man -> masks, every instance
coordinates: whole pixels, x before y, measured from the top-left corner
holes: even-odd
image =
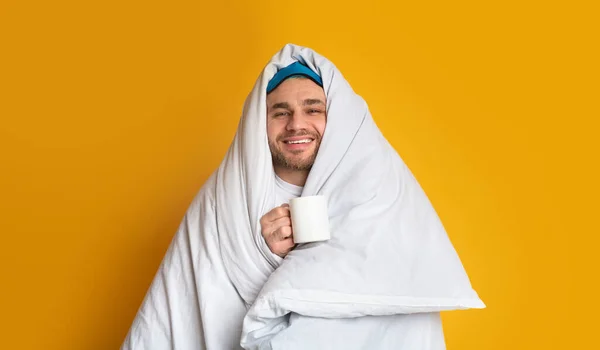
[[[484,307],[474,290],[434,210],[411,173],[377,128],[364,101],[356,94],[331,62],[310,49],[289,44],[277,53],[265,67],[245,103],[237,133],[222,163],[204,185],[190,206],[128,333],[121,349],[365,349],[403,349],[440,350],[445,348],[439,311]],[[287,202],[293,197],[320,194],[327,198],[331,237],[329,241],[295,245]]]
[[[267,131],[269,146],[272,156],[277,188],[276,193],[278,202],[283,204],[263,216],[261,220],[262,233],[271,251],[281,257],[285,256],[294,246],[289,207],[287,203],[290,199],[301,195],[303,187],[316,157],[326,127],[326,99],[320,77],[305,66],[297,62],[279,71],[271,81],[273,86],[267,86]]]

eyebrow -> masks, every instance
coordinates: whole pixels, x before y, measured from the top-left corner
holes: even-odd
[[[321,105],[325,105],[325,104],[322,100],[318,99],[306,99],[302,102],[303,106],[317,105],[317,104]],[[271,109],[290,109],[290,105],[286,102],[278,102],[280,103],[276,103],[271,106]]]
[[[289,104],[286,102],[280,102],[272,105],[271,109],[280,109],[278,108],[286,109],[290,109]]]
[[[305,106],[310,105],[320,104],[321,105],[325,105],[325,104],[322,100],[318,99],[306,99],[303,101],[303,105]]]

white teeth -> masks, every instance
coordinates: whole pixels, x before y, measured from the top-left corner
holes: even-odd
[[[285,141],[290,144],[295,144],[308,143],[312,141],[311,139],[302,139],[304,140],[290,141]]]

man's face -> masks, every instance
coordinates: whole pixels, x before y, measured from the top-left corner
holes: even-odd
[[[287,79],[267,96],[267,134],[274,167],[302,171],[310,170],[316,157],[326,125],[326,99],[324,90],[310,79],[292,77]]]

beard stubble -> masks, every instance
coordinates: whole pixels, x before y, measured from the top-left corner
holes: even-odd
[[[301,132],[280,134],[274,143],[269,140],[269,147],[271,152],[273,164],[276,167],[280,167],[296,171],[309,171],[312,167],[316,158],[321,141],[321,137],[317,133],[313,133],[306,131]],[[311,154],[302,158],[298,158],[297,156],[308,151],[291,152],[292,156],[287,156],[279,147],[278,142],[286,138],[297,136],[309,136],[313,139],[314,147]]]

